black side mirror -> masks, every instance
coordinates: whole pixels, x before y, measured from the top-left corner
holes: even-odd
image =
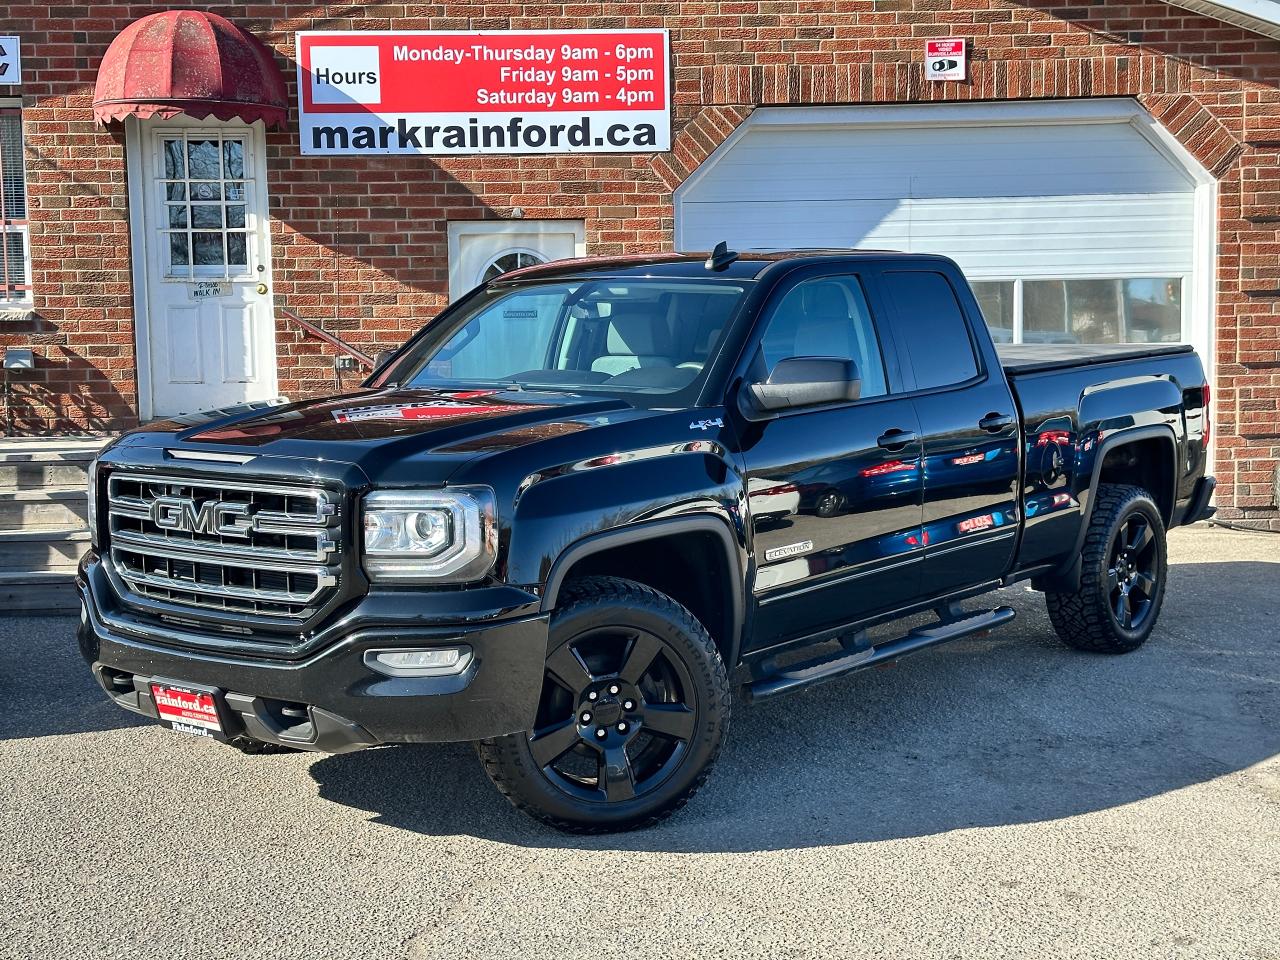
[[[373,372],[377,372],[383,369],[390,361],[395,356],[398,351],[391,349],[379,351],[375,356],[373,362]]]
[[[855,362],[850,359],[826,357],[797,357],[780,360],[765,381],[749,382],[743,387],[744,415],[751,419],[759,419],[778,411],[856,400],[860,397],[860,375]]]

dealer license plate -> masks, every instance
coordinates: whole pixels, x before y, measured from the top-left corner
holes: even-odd
[[[198,736],[224,739],[225,735],[219,714],[216,691],[160,681],[151,683],[152,696],[160,719],[176,731]]]

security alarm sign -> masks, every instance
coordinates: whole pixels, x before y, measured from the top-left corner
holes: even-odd
[[[963,38],[947,38],[926,41],[926,79],[933,81],[965,80],[967,73],[967,40]]]
[[[588,31],[430,32],[312,32],[297,34],[301,147],[303,154],[353,155],[370,154],[460,155],[498,153],[609,153],[666,151],[670,146],[670,87],[667,30],[600,30]]]
[[[21,59],[20,38],[16,36],[0,36],[0,85],[18,85],[22,83],[22,66]]]

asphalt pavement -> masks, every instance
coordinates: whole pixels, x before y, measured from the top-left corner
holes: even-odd
[[[0,957],[259,958],[661,958],[1280,957],[1280,537],[1199,527],[1171,535],[1172,575],[1164,614],[1151,641],[1134,655],[1112,657],[1074,652],[1056,642],[1039,595],[1018,586],[998,596],[1019,611],[1010,627],[764,705],[736,707],[729,743],[707,786],[676,818],[648,831],[597,838],[567,838],[521,817],[491,788],[468,745],[387,747],[344,756],[244,756],[223,746],[166,731],[106,703],[74,651],[73,619],[0,619]]]

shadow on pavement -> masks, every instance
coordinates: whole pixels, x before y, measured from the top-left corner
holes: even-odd
[[[1274,563],[1240,562],[1174,565],[1164,612],[1153,639],[1137,653],[1119,657],[1077,653],[1057,643],[1038,594],[1011,588],[998,598],[1017,607],[1019,619],[990,638],[956,643],[786,699],[753,707],[738,704],[729,741],[709,782],[689,806],[655,829],[584,839],[548,830],[515,812],[488,782],[470,747],[461,745],[387,747],[320,759],[310,766],[324,799],[371,812],[385,825],[432,835],[464,834],[523,846],[676,851],[756,851],[925,836],[958,829],[1054,820],[1130,803],[1236,772],[1280,753],[1280,633],[1275,626],[1280,609]]]

